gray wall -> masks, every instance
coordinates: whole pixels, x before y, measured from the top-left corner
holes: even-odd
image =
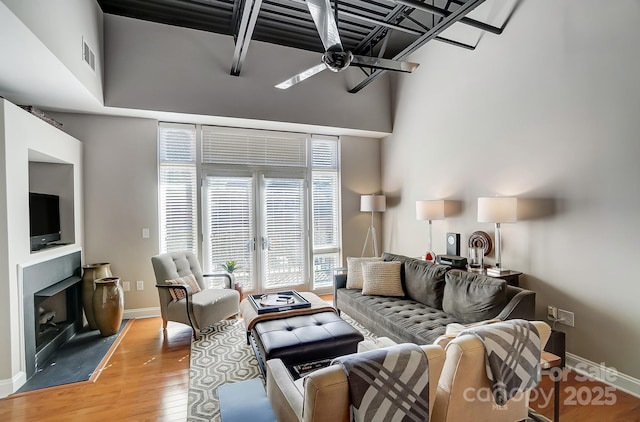
[[[125,309],[141,309],[159,306],[150,257],[158,253],[157,135],[157,121],[144,119],[51,113],[63,123],[65,131],[84,142],[84,198],[85,226],[84,263],[109,262],[114,275],[121,277],[121,281],[131,281],[131,291],[125,293]],[[136,280],[142,280],[146,283],[143,291],[135,291]],[[142,238],[142,228],[150,228],[150,238]]]
[[[105,14],[105,106],[176,112],[216,116],[360,129],[390,133],[391,126],[388,77],[383,77],[356,95],[347,92],[347,88],[363,78],[359,69],[349,69],[338,74],[326,71],[288,90],[275,89],[274,85],[318,63],[322,55],[256,41],[252,41],[240,77],[229,76],[234,46],[232,37],[181,28]]]
[[[375,194],[380,193],[381,186],[380,165],[380,140],[367,138],[348,136],[342,136],[341,141],[341,159],[342,165],[341,174],[342,226],[342,238],[344,265],[346,265],[346,258],[350,256],[361,256],[362,251],[367,232],[371,221],[370,214],[360,212],[360,199],[361,195]],[[379,253],[382,252],[381,236],[383,231],[381,213],[374,213],[374,222],[377,233]],[[370,255],[371,248],[369,243],[365,255]]]
[[[129,311],[144,313],[144,309],[158,307],[158,297],[150,257],[158,253],[159,245],[157,153],[157,122],[153,120],[72,114],[50,113],[54,118],[63,123],[65,131],[84,142],[85,262],[110,262],[113,273],[125,281],[131,281],[131,291],[125,293],[125,308]],[[359,194],[377,192],[380,188],[379,157],[380,141],[367,138],[343,137],[341,144],[343,199],[342,203],[344,256],[359,256],[369,222],[367,216],[359,211]],[[135,291],[135,280],[145,280],[145,290]],[[145,227],[150,229],[150,238],[142,239],[142,231]],[[380,220],[375,225],[380,229]]]
[[[623,0],[608,3],[606,8],[597,0],[579,1],[526,0],[520,5],[501,37],[485,34],[474,52],[432,42],[411,58],[426,65],[411,76],[398,78],[393,135],[383,141],[383,189],[395,197],[397,205],[385,213],[385,246],[398,253],[417,255],[426,250],[427,222],[415,220],[415,200],[439,198],[461,201],[461,211],[445,220],[434,222],[434,249],[443,254],[445,232],[460,232],[464,243],[475,229],[494,233],[491,224],[477,222],[477,197],[500,195],[521,197],[520,222],[503,225],[503,265],[524,272],[523,286],[537,291],[537,316],[544,319],[547,304],[575,312],[575,328],[558,327],[566,332],[569,352],[640,379],[640,305],[640,285],[637,268],[640,204],[639,128],[640,88],[637,78],[640,73],[640,11],[637,1]]]

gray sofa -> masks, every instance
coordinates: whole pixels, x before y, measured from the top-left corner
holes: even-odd
[[[535,310],[535,292],[508,285],[504,280],[459,270],[421,260],[399,255],[383,253],[383,261],[401,261],[401,279],[405,297],[395,297],[363,295],[361,290],[345,288],[348,274],[335,274],[334,306],[340,311],[344,312],[377,335],[388,337],[396,342],[409,342],[419,344],[430,344],[439,336],[445,333],[446,326],[451,323],[467,324],[495,318],[503,320],[520,318],[533,320]]]

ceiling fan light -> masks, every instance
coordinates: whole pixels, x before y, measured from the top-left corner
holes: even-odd
[[[353,54],[349,51],[327,51],[322,57],[322,61],[331,71],[335,72],[339,72],[347,68],[353,59]]]

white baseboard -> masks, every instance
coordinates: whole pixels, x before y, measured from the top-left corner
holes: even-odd
[[[0,398],[4,398],[11,394],[12,394],[16,391],[26,383],[26,374],[23,370],[10,379],[0,380]]]
[[[123,318],[126,319],[147,318],[152,317],[157,317],[161,315],[159,307],[154,307],[152,308],[146,308],[128,309],[124,310]]]
[[[620,372],[615,369],[604,366],[570,353],[566,353],[566,363],[570,368],[583,375],[588,376],[608,385],[612,386],[619,390],[630,394],[640,398],[640,379],[635,378]]]

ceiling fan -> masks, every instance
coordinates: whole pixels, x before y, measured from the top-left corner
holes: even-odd
[[[286,80],[275,86],[277,88],[286,89],[326,69],[336,72],[340,72],[351,65],[359,67],[397,71],[409,73],[414,71],[420,64],[367,56],[354,55],[351,51],[344,50],[339,36],[337,24],[331,9],[330,0],[305,0],[325,49],[321,63],[306,70]]]

